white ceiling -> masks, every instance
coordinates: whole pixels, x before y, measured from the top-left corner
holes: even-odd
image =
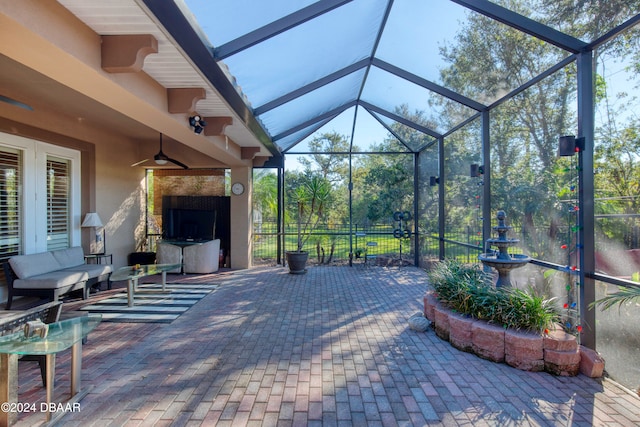
[[[166,88],[206,88],[206,98],[197,102],[196,107],[198,113],[204,117],[212,117],[229,116],[233,117],[233,124],[226,127],[224,133],[241,147],[262,147],[259,156],[267,156],[272,155],[245,125],[211,84],[204,78],[172,39],[165,33],[163,28],[154,20],[154,16],[145,7],[134,0],[57,0],[62,5],[99,35],[140,34],[152,34],[158,41],[158,53],[149,55],[144,60],[143,71]]]

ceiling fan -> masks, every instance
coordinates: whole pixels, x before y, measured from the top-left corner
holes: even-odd
[[[164,165],[170,162],[185,169],[188,169],[188,166],[181,162],[177,160],[171,158],[164,154],[162,149],[163,136],[161,132],[160,137],[160,149],[158,153],[154,156],[154,160],[156,164],[160,165]],[[133,167],[142,164],[150,159],[146,159],[135,163],[131,165]]]
[[[21,102],[7,96],[1,95],[0,96],[0,101],[31,111],[34,109],[29,105]]]

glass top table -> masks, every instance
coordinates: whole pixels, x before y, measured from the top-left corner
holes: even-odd
[[[41,355],[54,354],[69,348],[87,336],[102,320],[102,316],[98,314],[90,314],[86,316],[77,317],[50,324],[48,324],[48,332],[45,338],[41,338],[37,336],[27,338],[22,330],[18,332],[0,337],[0,353],[24,355]]]
[[[90,315],[72,318],[54,323],[48,324],[48,333],[44,338],[37,336],[27,338],[22,331],[0,337],[0,400],[9,404],[8,409],[18,402],[18,355],[44,355],[46,362],[46,421],[53,423],[64,415],[65,411],[57,412],[54,420],[52,420],[52,407],[57,407],[52,402],[54,388],[55,370],[55,355],[64,350],[71,348],[71,396],[65,405],[79,405],[79,401],[88,393],[89,389],[81,390],[82,341],[93,330],[98,326],[102,319],[101,315],[91,314]],[[15,412],[3,410],[0,414],[0,425],[11,425],[17,416]]]
[[[112,273],[110,280],[115,281],[127,280],[128,282],[127,288],[128,302],[128,306],[130,307],[134,305],[134,294],[137,290],[138,281],[140,278],[158,274],[162,274],[162,290],[166,291],[166,272],[182,267],[182,263],[172,263],[170,264],[156,264],[129,266],[121,268]]]

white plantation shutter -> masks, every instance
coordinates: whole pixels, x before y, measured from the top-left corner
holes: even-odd
[[[22,151],[7,147],[0,147],[0,261],[5,260],[14,255],[22,253],[22,239],[23,241],[21,222],[22,224],[22,176],[23,172],[22,159]]]
[[[71,188],[70,181],[70,161],[51,156],[47,156],[47,251],[66,248],[70,247],[70,242],[71,238],[70,231],[70,192]]]

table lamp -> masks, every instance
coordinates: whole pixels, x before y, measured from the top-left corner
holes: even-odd
[[[83,222],[82,221],[81,227],[86,228],[101,228],[101,233],[96,230],[95,239],[95,244],[94,248],[98,248],[98,242],[102,241],[102,252],[92,253],[93,254],[106,254],[106,237],[104,228],[101,220],[99,216],[96,212],[90,212],[85,215]]]

